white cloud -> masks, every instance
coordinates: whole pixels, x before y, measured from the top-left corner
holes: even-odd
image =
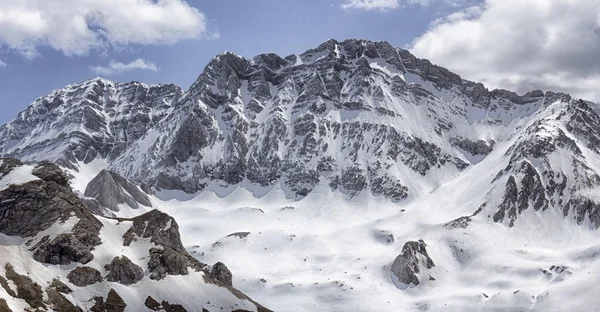
[[[47,46],[63,52],[67,55],[84,55],[95,49],[103,50],[113,47],[126,46],[130,44],[154,44],[173,43],[183,39],[198,37],[206,33],[205,17],[201,12],[187,4],[184,0],[0,0],[0,46],[14,50],[27,57],[35,57],[38,47]]]
[[[454,7],[465,6],[469,2],[476,0],[345,0],[345,2],[341,4],[341,8],[346,9],[360,9],[370,11],[386,11],[396,9],[403,7],[407,5],[420,5],[425,7],[428,6],[434,2],[439,2],[444,5],[449,5]]]
[[[134,70],[142,70],[159,71],[158,67],[154,64],[150,62],[148,62],[141,58],[139,58],[127,64],[121,62],[117,62],[113,60],[109,62],[108,66],[95,66],[89,67],[92,71],[100,75],[111,75]]]
[[[0,61],[0,67],[5,67],[8,65],[6,63],[1,60]]]
[[[347,2],[342,4],[341,7],[344,9],[354,9],[375,10],[385,10],[394,9],[398,8],[400,4],[398,0],[348,0]]]
[[[597,61],[600,54],[600,0],[487,0],[482,4],[450,15],[434,22],[429,30],[414,41],[411,50],[416,56],[429,59],[433,62],[444,66],[466,78],[484,83],[492,88],[507,88],[521,93],[534,89],[564,91],[589,100],[600,101],[600,62]]]

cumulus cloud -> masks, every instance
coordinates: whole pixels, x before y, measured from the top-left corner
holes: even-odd
[[[395,9],[400,6],[399,0],[348,0],[347,2],[342,4],[341,7],[345,9],[354,9],[375,10],[384,10]]]
[[[446,67],[466,78],[485,83],[488,87],[510,89],[521,93],[534,89],[565,91],[575,96],[600,102],[600,64],[597,60],[600,53],[600,2],[595,0],[486,0],[481,5],[468,8],[435,21],[429,30],[413,42],[411,51],[416,55]]]
[[[443,5],[449,5],[455,7],[464,6],[468,3],[476,0],[344,0],[346,1],[340,5],[344,9],[360,9],[370,11],[386,11],[401,8],[407,5],[415,5],[428,6],[434,2],[438,2]]]
[[[111,75],[134,70],[140,70],[159,71],[158,67],[154,64],[150,62],[148,62],[141,58],[139,58],[127,64],[111,60],[107,66],[95,66],[89,67],[92,71],[100,75]]]
[[[0,46],[16,51],[27,57],[35,57],[39,47],[50,47],[69,55],[84,55],[95,49],[102,50],[134,44],[156,44],[173,43],[183,39],[198,37],[206,33],[206,18],[201,12],[187,4],[184,0],[0,0]]]

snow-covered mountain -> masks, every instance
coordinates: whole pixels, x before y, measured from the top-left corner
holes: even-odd
[[[12,121],[0,128],[0,154],[28,161],[54,160],[72,175],[71,184],[93,211],[109,216],[133,217],[155,208],[173,215],[181,226],[183,246],[202,262],[228,261],[240,289],[275,311],[352,310],[481,310],[530,309],[544,311],[583,290],[600,290],[586,274],[599,266],[594,257],[600,224],[600,197],[595,192],[600,184],[600,120],[596,106],[563,93],[532,91],[522,96],[506,90],[490,90],[387,43],[359,40],[329,41],[301,54],[284,57],[268,53],[249,59],[227,52],[215,57],[186,92],[177,86],[119,83],[97,78],[69,86],[38,99]],[[580,295],[582,310],[600,302],[594,296]]]
[[[182,245],[177,222],[165,213],[155,210],[130,219],[111,219],[93,215],[71,189],[67,175],[56,165],[45,162],[33,165],[26,165],[15,159],[0,159],[0,215],[0,244],[2,267],[0,275],[0,311],[105,311],[109,312],[154,310],[171,311],[199,310],[204,308],[246,311],[268,311],[232,286],[231,273],[222,262],[209,266],[191,256]]]

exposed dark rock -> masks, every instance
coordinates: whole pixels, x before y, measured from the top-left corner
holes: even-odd
[[[153,210],[145,214],[131,219],[133,223],[132,227],[124,234],[124,245],[128,246],[139,237],[148,238],[154,243],[164,248],[151,248],[149,251],[150,257],[149,264],[150,278],[157,280],[164,278],[167,274],[176,275],[184,275],[188,274],[188,267],[192,267],[196,271],[200,270],[206,266],[187,253],[181,242],[178,225],[174,219],[168,215],[157,210]]]
[[[0,298],[0,312],[13,312],[9,307],[5,299],[4,298]]]
[[[43,240],[34,247],[33,258],[38,261],[44,263],[65,265],[74,262],[79,262],[83,264],[90,262],[93,258],[92,249],[82,243],[76,238],[74,234],[60,234],[50,241],[48,240]]]
[[[67,276],[67,277],[71,283],[75,285],[80,287],[84,287],[95,283],[102,282],[103,280],[101,273],[97,270],[93,268],[89,267],[75,267]]]
[[[600,203],[588,198],[582,196],[578,196],[569,200],[564,208],[563,212],[566,218],[570,211],[573,213],[574,217],[578,224],[582,224],[587,218],[593,227],[597,229],[600,228]]]
[[[161,304],[152,297],[150,296],[148,296],[145,301],[145,305],[148,309],[156,311],[160,310],[162,308]]]
[[[162,303],[160,303],[150,296],[148,296],[145,301],[145,306],[149,309],[154,311],[175,312],[187,312],[187,310],[182,306],[178,304],[171,304],[167,301],[162,301]]]
[[[43,161],[38,163],[32,171],[33,175],[47,182],[53,181],[62,186],[69,187],[69,178],[66,173],[55,164],[47,161]]]
[[[72,292],[72,289],[70,288],[59,279],[58,278],[54,278],[50,284],[49,287],[61,293],[68,294]]]
[[[154,280],[162,280],[167,274],[172,275],[186,275],[189,273],[188,268],[191,264],[188,255],[168,247],[154,248],[149,249],[150,259],[148,263],[148,267],[150,274],[150,278]]]
[[[411,285],[415,286],[420,284],[417,274],[421,273],[422,267],[429,269],[433,268],[435,264],[429,256],[426,250],[424,241],[420,240],[417,242],[412,241],[405,243],[402,249],[402,253],[395,259],[391,267],[391,272],[398,280],[400,282],[406,285]]]
[[[364,189],[367,185],[367,181],[364,170],[359,167],[360,166],[355,165],[355,166],[350,167],[343,171],[340,180],[340,184],[345,190],[354,192],[358,192]]]
[[[221,262],[218,262],[213,265],[209,276],[229,286],[233,286],[232,283],[232,274],[230,270]]]
[[[498,207],[498,211],[494,214],[493,219],[496,222],[502,222],[506,216],[509,221],[509,226],[513,226],[518,214],[528,208],[530,203],[535,210],[547,210],[549,203],[546,196],[546,190],[536,169],[528,161],[523,161],[517,172],[522,176],[520,183],[520,191],[517,185],[515,176],[511,175],[506,182],[505,191],[502,201]]]
[[[12,158],[0,158],[0,177],[3,177],[7,175],[13,169],[17,167],[22,165],[22,163],[20,160]]]
[[[236,233],[232,233],[226,236],[229,237],[237,237],[241,239],[242,238],[248,237],[247,236],[251,233],[249,232],[234,232]]]
[[[91,311],[94,312],[106,312],[106,310],[104,302],[104,298],[100,296],[94,296],[93,299],[95,303],[91,308]]]
[[[58,222],[64,222],[73,217],[80,219],[73,228],[71,233],[59,235],[51,239],[47,236],[42,238],[32,249],[34,259],[43,263],[56,264],[68,264],[73,261],[83,263],[91,261],[93,257],[91,250],[100,243],[99,232],[102,225],[87,209],[69,187],[67,176],[56,165],[46,162],[37,165],[33,171],[42,180],[38,180],[19,185],[13,185],[0,192],[0,232],[9,235],[16,235],[24,237],[31,237]]]
[[[464,229],[468,227],[468,226],[472,221],[471,217],[474,217],[472,216],[463,216],[449,222],[444,225],[448,229],[457,229],[461,228]]]
[[[152,205],[148,196],[134,185],[127,180],[116,173],[108,170],[102,170],[86,187],[84,194],[87,197],[95,198],[102,206],[114,211],[119,211],[119,204],[126,204],[134,209],[138,209],[140,204],[144,206],[151,207]]]
[[[148,265],[151,279],[158,280],[163,279],[167,274],[174,275],[187,275],[189,267],[197,271],[207,266],[200,262],[189,254],[182,245],[179,232],[179,228],[176,221],[168,215],[157,210],[153,210],[145,214],[131,219],[133,223],[132,227],[124,234],[124,245],[129,246],[137,237],[148,238],[155,244],[162,246],[162,248],[151,248],[149,251],[150,259]]]
[[[95,303],[91,310],[93,312],[124,312],[127,306],[123,300],[114,289],[110,289],[107,296],[106,302],[103,297],[94,297]]]
[[[150,238],[150,241],[158,245],[167,246],[178,251],[186,251],[181,242],[178,225],[174,218],[158,210],[154,209],[154,210],[139,216],[132,219],[133,223],[132,227],[123,235],[124,242],[124,246],[128,246],[139,237],[142,238]]]
[[[469,152],[472,155],[479,155],[486,156],[491,153],[495,145],[495,141],[488,142],[481,140],[474,141],[461,137],[455,137],[450,139],[451,144],[460,148],[465,151]]]
[[[11,287],[9,286],[8,281],[6,278],[0,275],[0,285],[6,292],[9,296],[16,298],[17,296],[17,295]]]
[[[92,215],[74,193],[68,187],[59,185],[54,182],[47,182],[43,180],[37,180],[20,185],[13,185],[6,189],[0,192],[0,216],[0,232],[9,235],[15,235],[24,237],[33,236],[39,232],[47,229],[53,224],[58,221],[64,222],[71,217],[79,217],[80,221],[95,226],[85,231],[92,236],[97,236],[97,233],[92,233],[96,229],[101,228],[101,223],[97,220]]]
[[[109,312],[120,312],[125,311],[126,305],[122,298],[112,289],[110,289],[109,293],[108,293],[105,305],[106,307],[106,311]]]
[[[59,312],[78,312],[76,311],[82,312],[82,309],[74,305],[60,293],[60,292],[53,288],[48,288],[46,291],[48,298],[49,303],[54,311]]]
[[[187,310],[182,306],[178,304],[170,304],[170,303],[166,301],[162,301],[162,306],[165,312],[187,312]]]
[[[11,264],[7,263],[5,266],[6,276],[7,279],[12,281],[16,286],[17,290],[16,294],[18,298],[23,299],[31,308],[36,309],[45,309],[47,308],[44,302],[42,287],[38,284],[33,282],[30,277],[16,273],[13,268]]]
[[[110,264],[105,265],[105,269],[107,269],[110,273],[106,276],[106,280],[112,282],[118,282],[124,285],[130,285],[135,283],[141,280],[144,276],[143,269],[137,265],[133,263],[130,259],[125,256],[116,257],[112,260]]]

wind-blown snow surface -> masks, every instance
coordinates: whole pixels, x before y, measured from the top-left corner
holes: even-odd
[[[600,233],[582,225],[554,210],[536,212],[530,209],[519,215],[514,227],[492,222],[487,215],[475,216],[466,228],[447,228],[446,223],[459,217],[471,215],[486,198],[489,187],[497,172],[503,169],[506,149],[514,142],[507,142],[462,175],[444,184],[426,196],[400,204],[364,192],[352,198],[331,191],[328,185],[320,185],[304,199],[297,201],[287,199],[284,191],[278,188],[263,190],[265,196],[255,197],[257,190],[238,187],[211,187],[214,191],[191,195],[175,191],[161,191],[154,200],[154,206],[175,217],[180,226],[183,243],[192,254],[205,263],[213,263],[221,259],[228,259],[227,264],[233,273],[235,286],[275,311],[593,311],[600,302],[596,295],[600,289],[597,282],[600,268]],[[389,268],[405,241],[423,239],[436,266],[429,272],[436,280],[423,280],[419,286],[401,291],[394,285]]]
[[[600,236],[598,232],[582,226],[556,212],[524,212],[512,228],[476,216],[466,229],[450,229],[444,226],[449,221],[472,213],[483,198],[498,166],[494,155],[458,179],[445,184],[428,196],[401,206],[369,195],[361,195],[350,200],[323,187],[301,201],[288,201],[281,190],[275,189],[260,200],[241,188],[230,189],[218,195],[214,193],[203,193],[191,200],[156,200],[156,206],[175,217],[180,225],[184,244],[199,260],[211,263],[219,259],[229,259],[227,264],[234,274],[234,285],[276,311],[587,311],[594,310],[599,303]],[[406,241],[423,239],[436,266],[430,272],[435,281],[424,280],[418,287],[400,290],[393,285],[389,267]],[[238,235],[229,234],[249,231],[248,236]],[[388,242],[389,234],[393,234],[394,242]]]
[[[600,242],[598,232],[577,225],[555,213],[525,213],[513,228],[476,217],[466,229],[449,229],[443,226],[448,221],[473,212],[473,207],[484,191],[478,184],[493,179],[492,175],[473,170],[465,180],[471,188],[459,187],[465,192],[456,192],[457,181],[446,184],[425,199],[401,206],[366,195],[347,200],[329,192],[317,192],[298,202],[288,201],[280,190],[273,190],[265,198],[257,199],[246,190],[236,189],[224,199],[208,192],[188,201],[155,201],[158,207],[176,218],[181,228],[184,245],[200,260],[211,263],[219,259],[229,259],[227,263],[234,274],[234,285],[276,311],[420,311],[424,310],[487,311],[588,311],[597,306],[598,278]],[[424,239],[431,257],[437,265],[429,273],[437,280],[423,282],[417,287],[399,291],[392,282],[389,267],[406,241]],[[569,268],[560,273],[550,269],[561,266]],[[251,232],[245,237],[241,238],[230,233]],[[394,242],[388,243],[386,234],[393,234]]]

